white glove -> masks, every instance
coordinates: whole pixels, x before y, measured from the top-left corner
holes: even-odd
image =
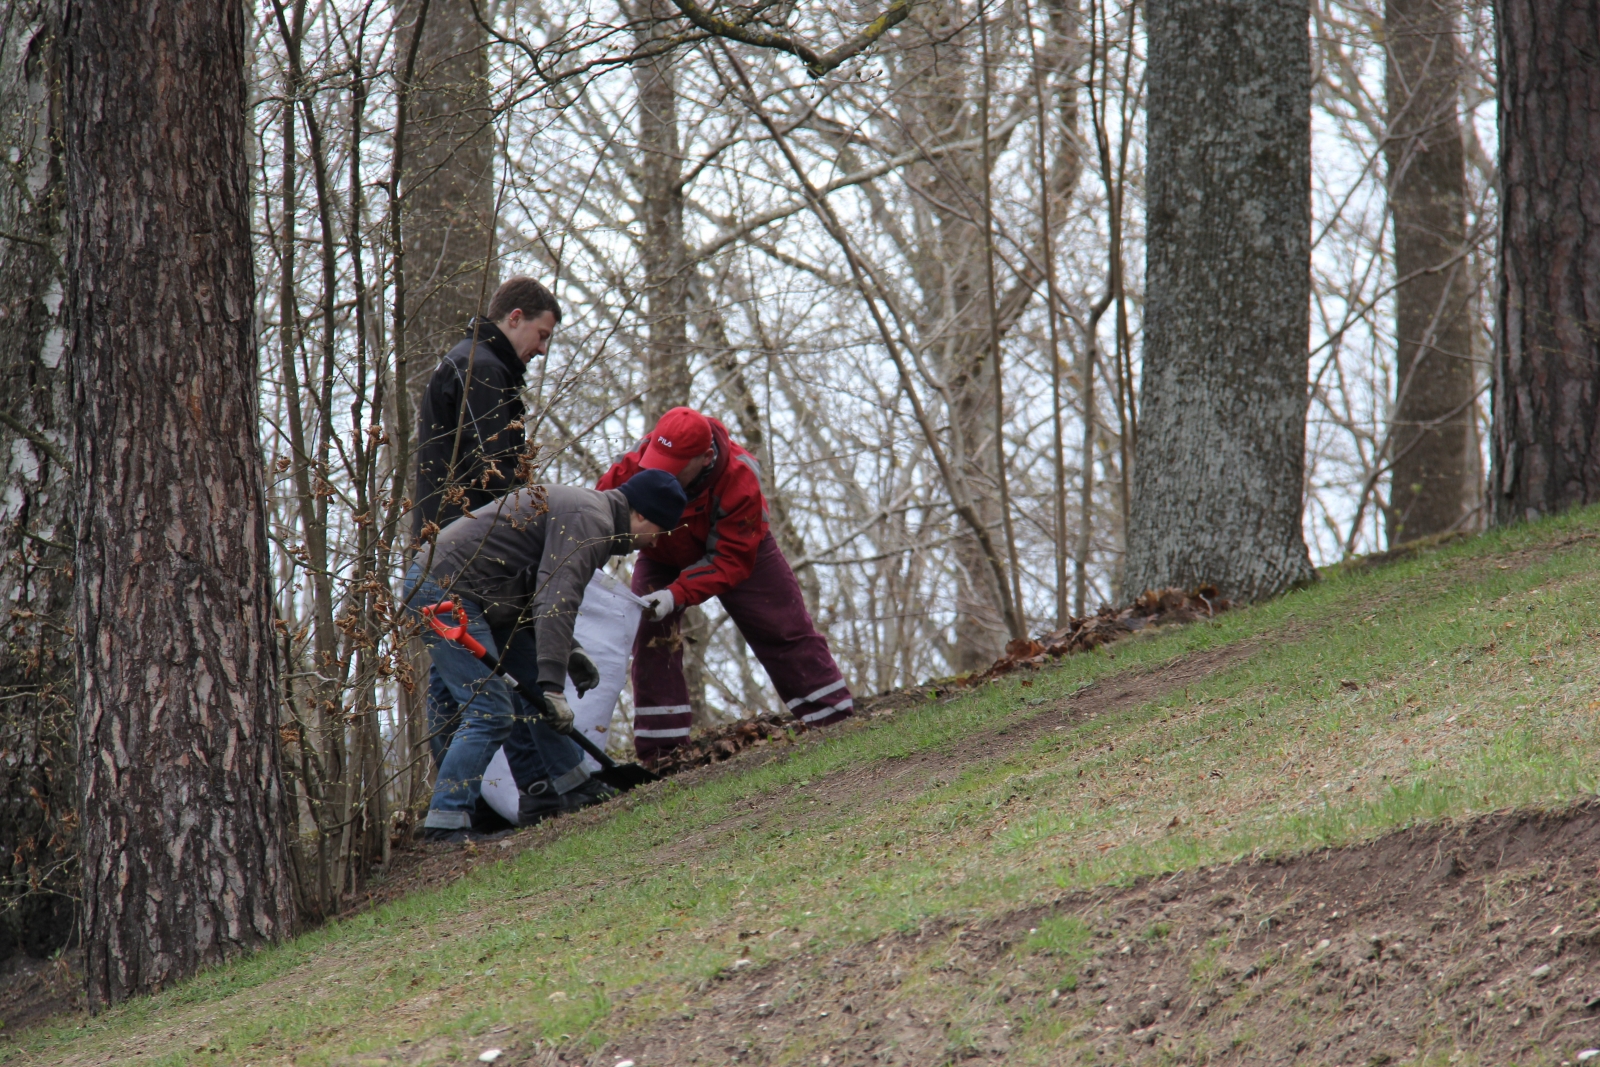
[[[660,622],[673,613],[675,606],[674,598],[669,589],[663,589],[645,595],[643,599],[646,601],[646,617],[651,621]]]
[[[543,719],[546,724],[560,733],[569,734],[573,731],[574,714],[563,693],[547,691],[543,693],[545,705]]]

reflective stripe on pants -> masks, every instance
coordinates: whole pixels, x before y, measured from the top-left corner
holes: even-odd
[[[823,637],[813,624],[794,573],[770,533],[760,542],[751,576],[717,597],[767,672],[779,695],[796,718],[812,726],[828,725],[852,714],[853,698]],[[687,743],[690,723],[689,698],[683,667],[680,609],[661,622],[643,621],[636,639],[632,672],[635,713],[635,749],[641,757]],[[632,590],[640,595],[665,587],[677,577],[677,570],[640,556],[633,571]]]

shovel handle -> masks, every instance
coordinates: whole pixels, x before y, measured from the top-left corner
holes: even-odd
[[[574,728],[571,733],[566,735],[584,751],[596,760],[604,770],[614,770],[618,767],[613,759],[590,740],[581,730]]]

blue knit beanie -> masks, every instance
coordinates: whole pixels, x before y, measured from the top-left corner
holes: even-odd
[[[678,525],[687,502],[685,491],[674,476],[662,470],[645,469],[637,473],[619,488],[633,510],[665,531],[670,531]]]

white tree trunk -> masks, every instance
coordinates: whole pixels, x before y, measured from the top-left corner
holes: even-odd
[[[6,621],[0,655],[0,758],[0,960],[16,949],[45,957],[71,940],[76,926],[76,782],[73,765],[71,604],[73,512],[68,457],[73,447],[68,385],[63,359],[61,240],[62,184],[58,141],[59,13],[55,0],[23,0],[0,6],[0,230],[0,408],[0,569],[0,611]]]

